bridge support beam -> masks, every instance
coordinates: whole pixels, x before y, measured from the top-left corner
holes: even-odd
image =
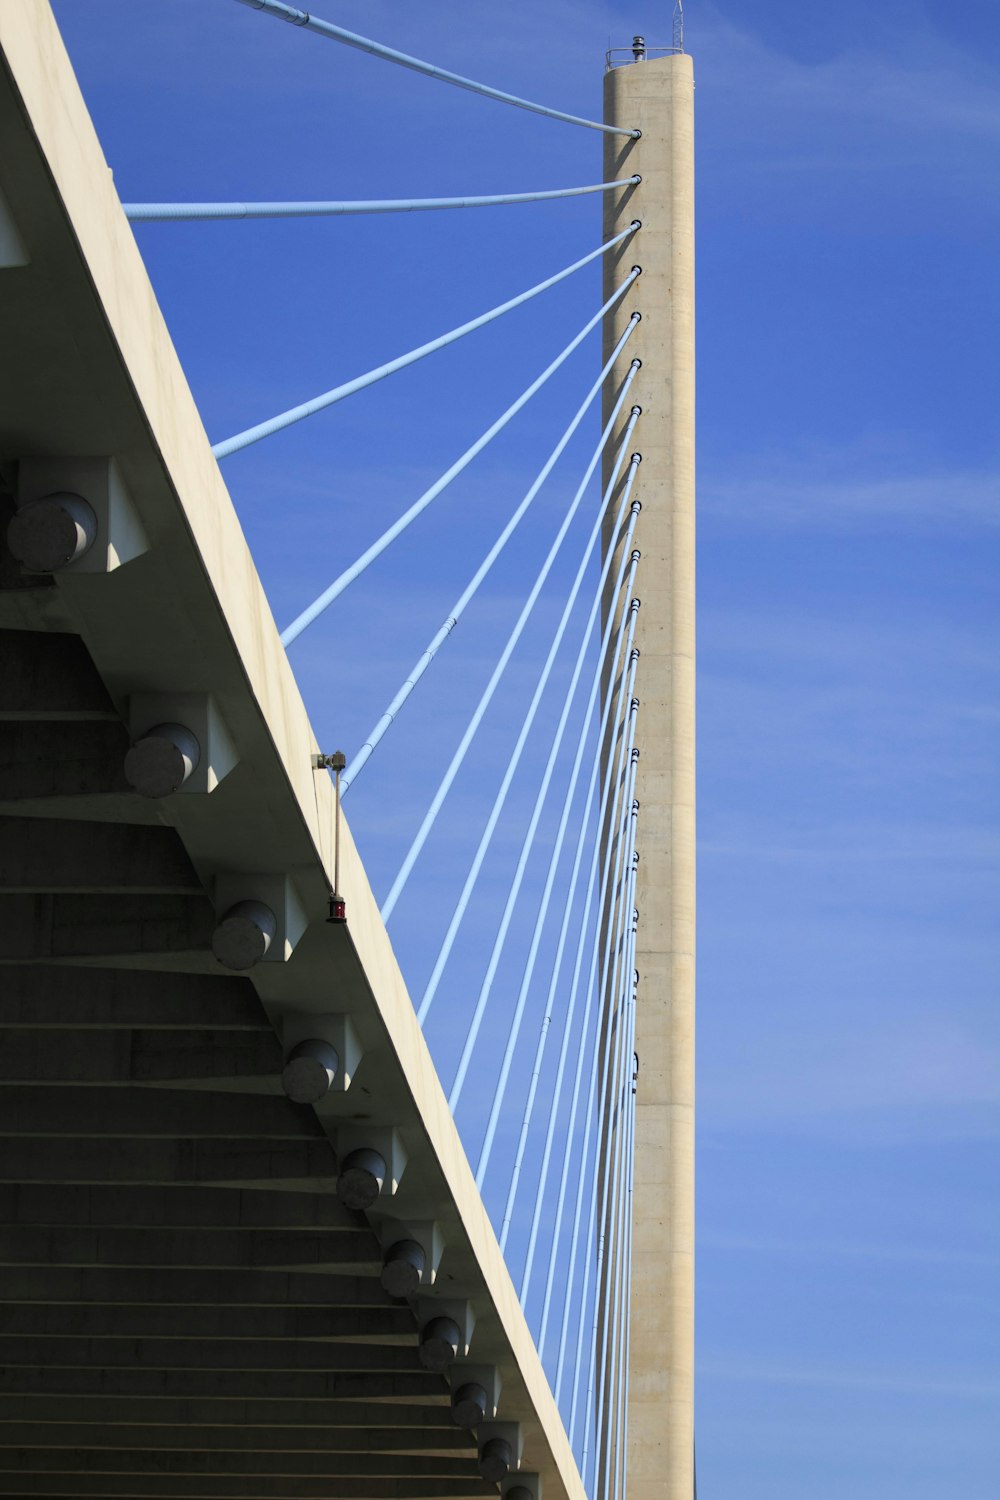
[[[632,358],[644,361],[629,395],[644,409],[633,444],[644,456],[633,493],[643,502],[634,543],[640,548],[637,694],[641,704],[637,722],[639,823],[637,1052],[639,1060],[633,1214],[627,1500],[691,1500],[693,1489],[694,948],[694,267],[693,72],[690,56],[677,54],[610,69],[605,77],[605,120],[642,131],[638,141],[606,136],[605,171],[617,179],[639,172],[642,183],[606,199],[605,235],[610,237],[638,217],[643,229],[618,255],[605,261],[606,297],[637,262],[644,273],[605,321],[605,359],[636,309],[643,317],[605,394],[607,416]],[[604,463],[610,467],[616,446],[611,443]],[[605,1428],[614,1442],[616,1419]]]

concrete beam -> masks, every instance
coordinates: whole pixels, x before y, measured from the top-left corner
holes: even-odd
[[[491,1500],[495,1500],[496,1489],[477,1478],[469,1480],[432,1478],[414,1479],[378,1478],[316,1478],[290,1479],[249,1476],[198,1480],[199,1500],[281,1500],[389,1500]],[[127,1475],[66,1475],[31,1485],[34,1495],[95,1496],[110,1500],[115,1497],[136,1500],[136,1481]],[[141,1485],[143,1500],[191,1500],[191,1487],[183,1476],[174,1477],[145,1477]],[[12,1474],[0,1476],[0,1495],[14,1495],[24,1500],[24,1479]]]
[[[40,1446],[0,1449],[0,1475],[15,1472],[26,1476],[129,1475],[139,1479],[136,1489],[144,1489],[147,1475],[168,1475],[182,1477],[187,1481],[244,1476],[333,1479],[344,1476],[397,1479],[434,1477],[446,1481],[476,1482],[474,1460],[463,1454],[432,1455],[428,1454],[404,1455],[377,1450],[370,1452],[340,1451],[335,1454],[256,1451],[246,1458],[226,1451],[202,1451],[193,1445],[189,1451],[163,1452],[155,1445],[146,1450],[134,1445],[124,1450],[80,1446],[54,1449]]]
[[[299,1142],[241,1138],[237,1141],[216,1139],[156,1140],[14,1137],[0,1137],[0,1182],[59,1183],[147,1183],[285,1188],[319,1192],[336,1187],[335,1157],[326,1138]]]
[[[31,573],[59,572],[76,579],[81,575],[107,574],[149,551],[149,539],[121,469],[113,456],[75,456],[69,455],[37,457],[29,453],[17,456],[17,511],[7,530],[7,547]]]
[[[137,894],[142,891],[183,894],[200,893],[204,890],[175,831],[164,827],[72,820],[14,817],[0,817],[0,887],[5,892],[120,892]]]
[[[227,1268],[215,1269],[72,1267],[5,1266],[0,1285],[3,1305],[25,1302],[47,1302],[63,1304],[92,1303],[103,1305],[161,1305],[172,1308],[192,1306],[233,1307],[242,1309],[248,1318],[269,1307],[321,1309],[391,1307],[391,1300],[373,1276],[311,1271],[301,1273]]]
[[[124,759],[130,744],[126,729],[119,723],[105,722],[63,723],[44,720],[0,722],[0,806],[30,799],[85,797],[130,793],[123,771]]]
[[[8,1226],[97,1226],[202,1228],[250,1231],[265,1229],[288,1231],[306,1229],[368,1231],[364,1216],[346,1209],[333,1193],[303,1193],[193,1187],[104,1186],[83,1184],[37,1185],[0,1185],[0,1224]]]
[[[127,1030],[68,1030],[56,1036],[51,1029],[5,1029],[0,1024],[0,1085],[30,1082],[35,1085],[123,1085],[165,1087],[201,1087],[239,1091],[276,1093],[283,1060],[281,1044],[270,1032]]]
[[[257,1307],[198,1304],[193,1306],[114,1304],[50,1304],[40,1305],[0,1303],[0,1337],[29,1340],[42,1337],[68,1340],[113,1338],[140,1339],[167,1338],[204,1341],[245,1339],[393,1345],[412,1350],[417,1329],[409,1307]],[[30,1341],[24,1351],[30,1358]]]
[[[278,1390],[282,1400],[307,1401],[351,1400],[409,1404],[412,1400],[433,1401],[441,1394],[441,1378],[424,1371],[404,1373],[258,1369],[110,1368],[92,1361],[85,1366],[53,1367],[8,1364],[0,1368],[0,1394],[25,1395],[46,1394],[59,1398],[86,1395],[121,1397],[175,1397],[202,1402],[218,1400],[273,1401]]]
[[[97,1414],[94,1421],[40,1421],[22,1416],[7,1420],[0,1403],[0,1448],[86,1448],[97,1445],[102,1451],[154,1449],[163,1454],[215,1453],[260,1455],[269,1453],[358,1454],[394,1454],[463,1455],[474,1458],[474,1445],[467,1434],[453,1425],[441,1426],[441,1409],[415,1408],[421,1423],[367,1426],[356,1405],[342,1407],[341,1427],[328,1422],[314,1427],[244,1425],[230,1426],[185,1423],[181,1425],[110,1425]],[[386,1420],[386,1408],[369,1408],[365,1415],[383,1424]]]
[[[199,1374],[239,1373],[256,1374],[269,1372],[329,1376],[370,1374],[409,1375],[419,1368],[414,1347],[402,1348],[392,1345],[345,1344],[296,1340],[190,1340],[170,1338],[101,1338],[92,1340],[39,1336],[28,1339],[0,1338],[0,1364],[23,1370],[71,1371],[80,1366],[103,1372],[189,1372],[196,1380]]]
[[[376,1275],[381,1265],[369,1230],[314,1231],[125,1229],[23,1228],[0,1225],[0,1265],[163,1267],[168,1268],[265,1269],[324,1268],[343,1274]]]
[[[250,981],[231,976],[106,969],[35,965],[19,966],[4,966],[0,988],[0,1027],[114,1028],[197,1029],[256,1031],[272,1036],[274,1031]]]
[[[8,1423],[15,1441],[23,1441],[24,1428],[39,1423],[68,1422],[105,1427],[119,1422],[133,1424],[153,1423],[167,1436],[171,1427],[208,1434],[214,1428],[230,1433],[237,1445],[270,1428],[279,1428],[285,1443],[307,1446],[319,1444],[330,1434],[346,1428],[348,1437],[375,1440],[385,1435],[390,1442],[404,1438],[416,1445],[423,1431],[446,1443],[454,1434],[471,1447],[471,1438],[452,1425],[447,1405],[440,1396],[405,1401],[324,1400],[220,1398],[216,1399],[93,1394],[73,1396],[53,1392],[42,1394],[0,1394],[0,1434]]]
[[[208,900],[202,896],[153,895],[127,895],[111,897],[96,895],[0,895],[0,961],[50,961],[97,958],[131,958],[189,954],[206,964],[216,917]]]
[[[0,1088],[0,1136],[14,1135],[123,1138],[181,1138],[326,1139],[312,1109],[294,1104],[282,1095],[253,1097],[176,1090],[164,1095],[141,1089],[108,1089],[96,1095],[93,1089],[69,1085],[56,1091],[18,1084]]]
[[[0,677],[0,720],[24,719],[66,721],[94,719],[118,722],[118,716],[109,694],[80,637],[70,634],[9,630],[4,632],[4,670]]]

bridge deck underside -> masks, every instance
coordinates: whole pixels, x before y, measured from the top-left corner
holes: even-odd
[[[414,1311],[382,1290],[380,1246],[364,1215],[344,1207],[335,1195],[336,1158],[312,1108],[287,1101],[280,1089],[281,1045],[249,979],[204,972],[216,915],[173,828],[100,818],[102,799],[118,810],[128,793],[120,768],[129,739],[78,636],[8,629],[0,635],[0,1234],[0,1494],[43,1496],[478,1496],[496,1492],[478,1477],[474,1437],[451,1422],[446,1379],[419,1365]]]

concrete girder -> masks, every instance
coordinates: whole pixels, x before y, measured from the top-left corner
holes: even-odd
[[[0,889],[4,892],[143,892],[177,894],[203,893],[203,888],[174,829],[154,826],[87,822],[76,820],[0,817]]]
[[[267,1340],[386,1345],[413,1348],[415,1340],[414,1319],[409,1307],[286,1307],[274,1308],[197,1304],[190,1306],[86,1303],[72,1306],[0,1303],[0,1337],[30,1340],[37,1337],[74,1339],[166,1339],[206,1341]]]
[[[231,1430],[235,1443],[252,1442],[258,1433],[266,1435],[268,1428],[280,1429],[286,1442],[314,1444],[332,1431],[346,1429],[352,1439],[376,1441],[387,1433],[390,1440],[409,1431],[429,1432],[450,1445],[455,1438],[469,1445],[468,1436],[453,1425],[446,1401],[434,1396],[406,1401],[260,1399],[114,1395],[0,1394],[0,1435],[7,1423],[18,1433],[30,1423],[73,1422],[102,1428],[117,1421],[132,1424],[154,1423],[166,1433],[172,1425],[199,1435],[207,1429]]]
[[[210,1269],[87,1267],[27,1266],[5,1266],[2,1281],[2,1305],[41,1301],[70,1307],[77,1303],[95,1303],[103,1306],[161,1304],[168,1308],[191,1306],[241,1307],[250,1317],[255,1309],[296,1307],[317,1308],[365,1307],[384,1308],[395,1305],[373,1276],[313,1271],[293,1272],[232,1268]]]
[[[4,670],[0,677],[0,721],[23,719],[67,721],[94,719],[118,722],[119,717],[108,692],[81,638],[71,634],[9,630],[4,633]]]
[[[300,1500],[394,1500],[495,1500],[496,1490],[477,1477],[466,1480],[433,1478],[415,1479],[373,1478],[307,1478],[288,1481],[281,1478],[248,1476],[198,1481],[197,1500],[281,1500],[290,1495]],[[37,1497],[94,1496],[109,1500],[113,1497],[136,1500],[136,1477],[125,1475],[62,1475],[36,1479],[30,1492]],[[140,1493],[151,1500],[194,1500],[189,1481],[183,1477],[143,1476]],[[17,1475],[0,1475],[0,1495],[13,1495],[25,1500],[25,1479]]]
[[[111,1337],[69,1339],[39,1335],[28,1338],[0,1338],[0,1365],[45,1370],[74,1369],[81,1366],[109,1371],[273,1372],[330,1376],[377,1372],[406,1375],[420,1371],[414,1342],[404,1349],[394,1344],[354,1344],[307,1340],[201,1339]]]
[[[50,1029],[7,1029],[0,1025],[1,1088],[11,1084],[99,1086],[125,1085],[173,1088],[193,1088],[278,1093],[283,1058],[282,1047],[269,1028],[267,1032],[128,1030],[70,1030],[55,1038]]]
[[[210,902],[202,895],[119,895],[112,899],[99,895],[58,894],[54,895],[0,895],[0,961],[61,961],[125,958],[130,959],[185,956],[207,968],[215,966],[209,951],[216,918]]]
[[[447,1454],[443,1456],[341,1451],[330,1457],[320,1453],[259,1452],[243,1457],[222,1451],[203,1451],[194,1446],[188,1451],[163,1453],[155,1445],[146,1451],[134,1444],[125,1449],[111,1450],[99,1447],[52,1448],[26,1445],[22,1448],[0,1449],[0,1474],[13,1470],[26,1475],[65,1476],[126,1476],[171,1475],[192,1483],[208,1477],[271,1476],[335,1479],[343,1477],[380,1478],[433,1478],[470,1483],[470,1492],[493,1493],[479,1488],[474,1462],[467,1455]]]
[[[14,1136],[0,1138],[0,1182],[57,1183],[65,1182],[175,1184],[273,1188],[319,1192],[335,1188],[336,1161],[328,1140],[288,1141],[255,1138],[225,1139],[144,1140],[103,1138],[48,1138]]]
[[[0,1089],[0,1136],[70,1137],[74,1141],[97,1137],[133,1140],[138,1138],[321,1139],[324,1135],[314,1113],[307,1107],[294,1104],[282,1095],[254,1097],[179,1090],[171,1092],[168,1110],[161,1095],[144,1089],[108,1089],[98,1096],[92,1088],[69,1085],[57,1090],[13,1083]]]
[[[229,1230],[126,1229],[28,1228],[0,1226],[0,1265],[143,1267],[228,1269],[232,1268],[290,1270],[298,1268],[328,1269],[342,1274],[377,1275],[381,1261],[372,1252],[372,1238],[368,1230],[307,1231]]]
[[[283,1370],[270,1368],[200,1369],[183,1368],[110,1368],[92,1360],[78,1366],[7,1365],[0,1367],[0,1394],[47,1394],[54,1397],[89,1395],[128,1397],[178,1397],[200,1401],[281,1399],[306,1401],[349,1400],[407,1403],[414,1399],[426,1401],[436,1398],[444,1385],[440,1377],[424,1371],[394,1373],[386,1371]]]
[[[69,724],[51,721],[19,719],[14,721],[0,721],[0,808],[29,799],[97,798],[111,794],[132,796],[124,775],[124,758],[130,746],[128,732],[120,722],[81,722]]]
[[[185,1032],[210,1026],[214,1031],[255,1031],[273,1037],[273,1029],[250,981],[227,975],[185,974],[181,983],[175,973],[35,965],[4,965],[0,987],[0,1026],[40,1028],[173,1029]]]
[[[295,1452],[323,1454],[389,1454],[416,1451],[441,1457],[463,1453],[468,1460],[469,1441],[467,1435],[451,1423],[441,1425],[442,1411],[434,1408],[422,1408],[424,1420],[417,1425],[361,1426],[357,1404],[344,1408],[340,1427],[327,1423],[313,1427],[212,1425],[110,1425],[95,1414],[94,1422],[68,1421],[5,1420],[0,1404],[0,1449],[30,1446],[34,1448],[78,1448],[99,1447],[102,1451],[155,1449],[162,1453],[188,1452],[262,1455],[274,1452],[287,1454],[294,1439]]]
[[[160,1227],[226,1229],[235,1231],[276,1230],[364,1230],[368,1228],[364,1216],[345,1208],[333,1194],[249,1191],[198,1187],[107,1186],[67,1183],[56,1186],[23,1184],[0,1186],[0,1225],[31,1225],[148,1228]]]

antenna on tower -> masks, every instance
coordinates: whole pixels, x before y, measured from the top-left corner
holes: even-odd
[[[675,0],[673,15],[673,52],[682,53],[684,49],[684,13],[683,0]]]

